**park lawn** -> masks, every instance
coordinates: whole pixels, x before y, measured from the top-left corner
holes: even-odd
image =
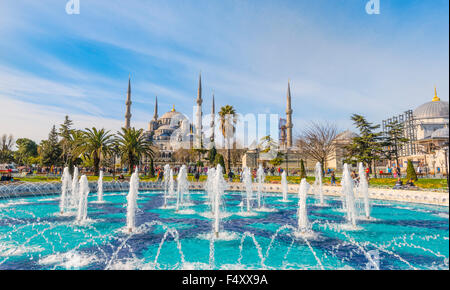
[[[414,183],[418,187],[424,189],[447,189],[447,179],[420,179]],[[396,178],[372,178],[369,182],[370,186],[375,187],[393,187],[396,182]],[[30,182],[60,182],[60,177],[32,176],[34,177],[15,178],[15,181]],[[281,176],[266,176],[266,182],[270,183],[279,184],[281,183]],[[298,184],[301,182],[300,177],[296,176],[288,176],[287,179],[290,184]],[[151,178],[147,176],[141,176],[139,181],[146,182],[154,182],[158,179],[155,177]],[[307,179],[308,183],[313,184],[315,179],[314,177],[308,175]],[[88,176],[88,181],[98,181],[98,176]],[[114,179],[110,176],[105,176],[102,181],[108,182]],[[199,181],[204,183],[208,177],[205,175],[201,175]],[[194,175],[188,175],[188,182],[195,182]],[[330,177],[324,177],[323,180],[324,184],[330,184]],[[232,182],[240,182],[239,176],[235,176]],[[131,175],[125,175],[125,177],[128,181]],[[340,178],[336,178],[338,185],[340,182]],[[402,181],[406,183],[406,179]],[[226,174],[224,177],[227,180]]]

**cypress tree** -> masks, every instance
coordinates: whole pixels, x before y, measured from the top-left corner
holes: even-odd
[[[303,159],[301,159],[300,162],[300,179],[306,178],[307,176],[305,168]]]
[[[225,169],[225,164],[223,155],[219,154],[217,154],[214,162],[214,165],[217,166],[217,164],[220,164],[223,169]]]
[[[416,171],[413,164],[411,160],[408,160],[407,167],[407,180],[413,179],[411,180],[416,181],[418,180],[417,176]]]

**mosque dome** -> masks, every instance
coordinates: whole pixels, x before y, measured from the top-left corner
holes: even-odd
[[[160,119],[171,119],[175,117],[176,116],[180,115],[182,114],[178,112],[173,108],[171,111],[167,112],[166,113],[162,115]]]
[[[444,127],[444,128],[439,129],[433,132],[431,136],[432,139],[436,139],[447,138],[448,140],[449,136],[449,129],[448,127]]]
[[[346,131],[345,131],[337,135],[336,139],[339,140],[347,140],[352,139],[356,137],[359,137],[359,135],[349,130],[348,130]]]
[[[435,95],[432,101],[424,104],[415,109],[413,114],[415,119],[424,119],[445,118],[449,118],[449,103],[444,101],[441,101],[437,94],[436,89],[435,91]]]

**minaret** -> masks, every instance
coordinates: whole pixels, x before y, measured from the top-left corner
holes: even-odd
[[[200,73],[199,78],[198,91],[196,103],[197,103],[197,108],[195,118],[195,132],[194,130],[195,136],[195,148],[201,148],[202,132],[202,102],[203,104],[202,95],[202,90],[201,75]]]
[[[129,80],[127,96],[126,105],[125,123],[125,128],[128,129],[130,128],[131,112],[131,103],[132,105],[131,98],[131,78],[129,75]]]
[[[292,147],[293,143],[292,136],[292,130],[293,126],[292,121],[292,115],[293,111],[291,105],[291,98],[290,81],[288,81],[287,101],[286,117],[287,121],[286,125],[287,131],[287,148],[288,148]]]
[[[157,121],[158,117],[158,100],[156,95],[155,103],[155,107],[153,120],[156,121]]]
[[[215,99],[214,94],[213,92],[212,101],[212,105],[211,118],[211,122],[210,124],[212,132],[211,133],[210,141],[212,145],[211,147],[214,147],[215,135]]]

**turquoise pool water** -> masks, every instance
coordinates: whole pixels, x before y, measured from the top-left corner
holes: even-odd
[[[59,196],[32,197],[0,200],[0,269],[322,269],[449,269],[449,207],[404,204],[395,202],[371,201],[373,220],[359,220],[357,229],[349,229],[344,226],[346,222],[340,199],[327,197],[327,207],[318,207],[313,197],[308,198],[308,216],[316,236],[300,238],[293,234],[297,226],[297,196],[290,196],[290,203],[281,202],[281,194],[266,194],[264,201],[267,211],[257,212],[251,216],[240,216],[241,193],[226,193],[224,198],[223,215],[220,223],[221,231],[218,239],[212,239],[212,221],[205,192],[191,192],[192,206],[176,213],[172,200],[167,209],[163,207],[162,192],[140,192],[138,200],[139,211],[136,216],[137,232],[129,235],[124,229],[126,221],[126,192],[104,193],[105,204],[93,203],[97,198],[95,193],[89,194],[88,216],[89,222],[80,226],[74,223],[75,215],[59,215]]]

